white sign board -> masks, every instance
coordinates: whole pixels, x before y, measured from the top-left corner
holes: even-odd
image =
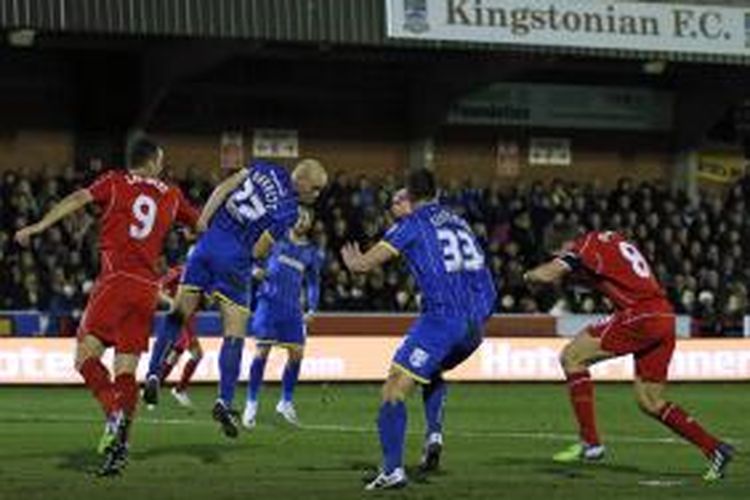
[[[750,9],[736,8],[711,5],[590,0],[385,0],[387,12],[387,35],[392,38],[444,41],[456,41],[591,48],[750,56]]]
[[[268,158],[297,158],[299,155],[299,140],[297,130],[277,129],[255,129],[253,136],[253,157]]]

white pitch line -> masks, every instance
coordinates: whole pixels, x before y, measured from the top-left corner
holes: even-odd
[[[549,441],[569,441],[578,439],[578,435],[570,433],[509,431],[481,431],[457,430],[444,433],[449,437],[511,439]],[[28,414],[0,415],[0,422],[51,423],[101,423],[100,419],[79,416],[47,414],[43,416]],[[332,424],[304,424],[299,426],[303,430],[326,432],[373,434],[377,432],[376,427],[355,426]],[[151,417],[136,418],[138,424],[157,425],[186,426],[200,425],[204,426],[215,425],[213,421],[202,419],[159,418]],[[686,444],[685,440],[675,437],[656,438],[621,435],[607,435],[607,441],[640,444]],[[744,440],[727,437],[726,441],[732,444],[742,444]],[[413,431],[408,434],[421,435],[420,431]]]

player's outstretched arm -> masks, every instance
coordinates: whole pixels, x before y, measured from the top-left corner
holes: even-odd
[[[557,282],[570,272],[570,267],[559,259],[554,259],[535,268],[523,274],[524,279],[527,283],[536,284],[551,284]]]
[[[360,273],[366,273],[382,265],[397,255],[389,244],[382,241],[363,254],[361,251],[358,243],[348,243],[343,246],[341,250],[341,255],[345,265],[351,272]]]
[[[46,230],[60,220],[77,211],[94,200],[88,189],[79,189],[66,197],[54,206],[37,222],[20,229],[15,235],[15,241],[22,246],[27,247],[31,237]]]
[[[214,190],[204,206],[197,223],[196,227],[201,228],[206,228],[211,220],[213,216],[229,194],[248,176],[248,170],[242,169],[229,177],[219,184]]]
[[[264,231],[259,238],[253,248],[253,258],[257,260],[261,260],[267,258],[270,254],[273,245],[275,241],[270,231]]]

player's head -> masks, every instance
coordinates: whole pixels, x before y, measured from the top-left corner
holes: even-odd
[[[151,175],[159,175],[163,168],[163,163],[164,153],[161,147],[155,142],[147,138],[143,137],[135,140],[131,143],[128,152],[128,170],[144,170]]]
[[[328,176],[324,166],[318,160],[310,159],[302,159],[295,167],[292,173],[292,179],[300,201],[310,204],[314,202],[328,183]]]
[[[411,213],[412,209],[412,203],[406,188],[402,188],[395,192],[391,200],[391,212],[396,219],[399,219]]]
[[[578,225],[567,222],[553,224],[548,230],[545,236],[546,244],[546,250],[551,254],[558,254],[570,250],[573,245],[575,240],[582,234]]]
[[[312,211],[304,207],[300,207],[298,211],[298,217],[296,222],[292,228],[296,236],[300,237],[304,236],[309,232],[312,227],[314,218]]]
[[[435,178],[433,173],[426,169],[422,168],[410,171],[407,175],[406,186],[409,196],[412,202],[428,201],[436,197],[437,191]]]

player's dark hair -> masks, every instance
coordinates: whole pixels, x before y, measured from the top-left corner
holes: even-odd
[[[554,224],[547,229],[545,236],[545,244],[546,250],[550,253],[560,250],[565,242],[574,240],[582,234],[579,225],[567,222],[563,222]]]
[[[147,162],[155,158],[158,154],[160,147],[157,143],[146,137],[135,139],[129,146],[127,154],[127,160],[128,168],[137,168],[142,166]]]
[[[426,169],[420,168],[421,169],[412,170],[407,174],[406,183],[407,190],[411,198],[416,201],[430,199],[434,198],[436,195],[436,181],[433,173]]]

